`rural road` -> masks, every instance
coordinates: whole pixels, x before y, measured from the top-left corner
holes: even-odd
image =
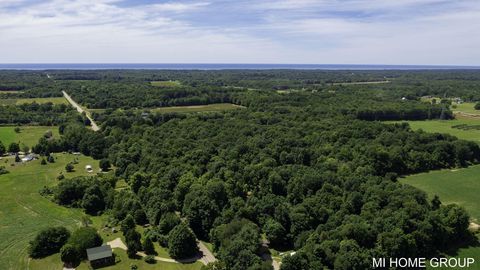
[[[198,241],[198,247],[202,254],[203,254],[200,260],[204,265],[206,265],[211,262],[215,262],[216,260],[216,258],[214,256],[206,246],[200,241]]]
[[[71,105],[80,113],[86,112],[85,113],[87,118],[90,120],[92,129],[93,131],[97,131],[101,129],[98,126],[91,117],[89,113],[86,111],[77,103],[64,91],[62,91],[62,92],[64,96]]]

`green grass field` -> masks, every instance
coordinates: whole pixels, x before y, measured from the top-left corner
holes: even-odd
[[[451,107],[451,110],[455,112],[461,112],[473,114],[480,114],[480,110],[476,110],[474,109],[475,103],[470,103],[466,102],[466,103],[459,104],[455,104],[455,105]]]
[[[408,123],[413,130],[417,130],[421,129],[426,132],[435,133],[445,133],[450,134],[457,137],[461,139],[473,141],[480,143],[480,130],[464,130],[451,127],[453,126],[462,124],[471,125],[480,125],[480,119],[462,118],[451,120],[439,120],[417,121],[403,121]]]
[[[480,203],[478,195],[480,188],[480,165],[475,165],[468,168],[461,169],[433,171],[431,172],[412,175],[404,178],[400,182],[414,186],[426,192],[432,199],[434,195],[438,195],[443,204],[450,204],[455,203],[464,207],[475,221],[480,221]]]
[[[114,249],[114,253],[116,257],[116,264],[108,267],[100,268],[107,270],[130,270],[132,265],[137,265],[139,270],[199,270],[203,264],[197,262],[190,264],[185,264],[162,262],[158,262],[158,261],[154,264],[149,264],[145,262],[141,259],[129,259],[125,251],[120,249]],[[44,270],[62,270],[63,268],[60,262],[60,258],[59,254],[55,254],[41,260],[32,260],[30,264],[30,269],[37,270],[35,269]],[[91,269],[87,263],[83,262],[75,269],[80,270],[87,270]]]
[[[49,98],[28,98],[8,99],[0,99],[0,105],[15,105],[26,104],[35,102],[41,104],[42,104],[50,102],[54,104],[68,104],[67,100],[65,98],[61,97],[53,97]]]
[[[13,126],[0,126],[0,140],[7,148],[10,143],[15,142],[19,143],[21,145],[23,144],[29,147],[32,147],[37,144],[39,139],[48,131],[52,131],[54,137],[60,137],[58,127],[54,126],[20,126],[20,133],[16,133]]]
[[[13,166],[13,157],[0,159],[0,164],[6,167],[9,173],[0,176],[0,269],[29,269],[30,261],[27,255],[28,242],[33,239],[37,232],[49,226],[65,226],[71,229],[79,225],[80,219],[83,214],[81,210],[62,207],[41,196],[38,191],[43,187],[56,185],[56,176],[65,169],[65,165],[77,158],[79,163],[75,165],[76,170],[71,173],[64,173],[67,177],[71,177],[88,174],[83,168],[88,164],[92,165],[96,169],[98,162],[88,157],[68,154],[55,154],[56,163],[41,165],[39,160]],[[30,269],[45,269],[31,267]]]
[[[155,108],[150,111],[166,113],[175,112],[182,113],[205,112],[223,111],[243,108],[245,107],[229,103],[221,103],[217,104],[200,105],[192,106],[183,106],[167,107]]]
[[[181,86],[181,82],[179,81],[154,81],[150,82],[152,86],[161,87],[177,87]]]

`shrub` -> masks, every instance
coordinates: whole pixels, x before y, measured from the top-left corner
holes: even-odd
[[[43,158],[41,161],[41,165],[46,165],[47,163],[45,159]]]
[[[151,264],[157,263],[156,262],[156,261],[153,255],[147,255],[144,259],[145,262]]]
[[[74,246],[70,244],[66,244],[61,248],[60,253],[61,260],[66,264],[72,266],[76,266],[80,263],[81,257],[81,255],[78,249]]]
[[[103,241],[99,234],[98,234],[94,228],[88,227],[82,227],[73,232],[67,243],[77,248],[80,253],[82,258],[86,258],[86,249],[97,247],[102,245]]]
[[[69,172],[73,172],[74,168],[73,164],[72,163],[68,163],[65,167],[66,171]]]
[[[67,241],[70,235],[69,231],[64,227],[50,227],[52,228],[45,229],[39,232],[34,239],[34,240],[30,242],[29,250],[28,250],[30,257],[35,258],[40,258],[45,257],[58,252],[61,248]]]

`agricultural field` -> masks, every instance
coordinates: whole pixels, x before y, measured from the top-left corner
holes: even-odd
[[[450,134],[457,137],[461,139],[473,141],[480,143],[480,130],[474,129],[465,129],[459,128],[463,125],[471,126],[480,125],[480,119],[462,118],[451,120],[439,120],[417,121],[401,121],[403,122],[407,122],[413,130],[422,130],[426,132],[435,133],[445,133]]]
[[[11,126],[0,126],[0,141],[7,147],[10,143],[15,142],[20,144],[18,145],[25,145],[31,148],[38,143],[39,138],[40,138],[48,131],[52,131],[53,137],[59,137],[60,135],[58,129],[58,127],[54,126],[19,126],[20,132],[18,133],[14,131],[15,127]]]
[[[181,86],[181,82],[179,81],[154,81],[150,82],[152,86],[161,87],[177,87]]]
[[[411,185],[420,189],[426,192],[431,199],[434,195],[438,195],[443,204],[450,204],[455,203],[464,207],[476,222],[480,221],[480,202],[478,199],[478,192],[480,189],[480,165],[475,165],[467,168],[459,169],[433,171],[426,173],[422,173],[408,176],[401,180],[403,183]]]
[[[206,112],[224,111],[229,110],[244,108],[245,107],[229,103],[220,103],[216,104],[201,105],[191,106],[182,106],[166,107],[156,108],[151,110],[155,112],[169,113],[174,112],[183,113]]]
[[[2,208],[0,212],[0,227],[2,231],[0,235],[0,265],[6,269],[27,269],[30,262],[27,253],[28,242],[41,230],[50,226],[63,226],[72,229],[79,225],[80,218],[84,215],[81,210],[62,207],[41,196],[38,191],[45,186],[52,186],[56,184],[56,178],[61,171],[68,177],[80,176],[89,174],[83,168],[88,164],[92,165],[96,172],[98,162],[91,158],[82,155],[62,154],[54,154],[55,162],[41,165],[39,160],[13,165],[13,157],[3,158],[0,162],[10,172],[0,176],[0,204]],[[65,165],[77,158],[79,163],[75,165],[75,172],[65,173]]]
[[[37,102],[35,103],[41,104],[50,103],[48,102],[55,104],[68,104],[67,100],[65,98],[61,97],[51,97],[49,98],[28,98],[8,99],[0,99],[0,105],[16,105],[32,103]]]

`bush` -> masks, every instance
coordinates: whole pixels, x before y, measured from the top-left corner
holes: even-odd
[[[61,260],[67,265],[76,267],[80,262],[81,258],[81,255],[78,249],[74,246],[70,244],[66,244],[61,248],[60,253]]]
[[[74,168],[73,164],[72,163],[68,163],[65,167],[66,171],[69,172],[73,172]]]
[[[150,237],[146,237],[143,243],[143,249],[147,255],[155,255],[156,253],[152,240],[151,241]]]
[[[170,233],[168,243],[169,250],[169,254],[172,258],[177,259],[182,259],[192,257],[198,253],[198,249],[195,235],[193,233],[187,225],[181,223],[174,228]]]
[[[8,172],[8,170],[4,167],[6,166],[0,166],[0,175],[5,174],[9,173]]]
[[[47,163],[45,159],[43,158],[41,161],[41,165],[46,165]]]
[[[474,107],[475,110],[480,110],[480,102],[478,103],[476,103]]]
[[[153,255],[147,255],[144,259],[145,262],[151,264],[155,264],[156,262],[156,261]]]
[[[13,153],[18,153],[20,151],[20,147],[18,143],[13,142],[9,145],[8,150],[8,152]]]
[[[40,231],[34,239],[34,240],[30,242],[29,250],[28,250],[30,257],[35,258],[40,258],[48,256],[58,252],[67,241],[70,235],[69,231],[64,227],[53,227]]]
[[[101,159],[99,162],[99,167],[100,167],[102,171],[107,171],[109,170],[111,165],[109,160],[107,159]]]
[[[55,161],[54,157],[50,155],[47,157],[47,161],[50,163],[54,163]]]
[[[158,238],[158,242],[161,247],[168,248],[168,236],[164,235],[159,235]]]
[[[73,232],[67,243],[77,248],[81,255],[81,258],[86,258],[86,249],[97,247],[102,245],[103,241],[99,234],[98,234],[94,228],[88,227],[82,227]]]

